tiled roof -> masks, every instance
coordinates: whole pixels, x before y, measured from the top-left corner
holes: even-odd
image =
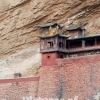
[[[71,26],[67,29],[65,30],[69,31],[78,29],[82,29],[82,27],[81,26],[73,25]]]
[[[54,22],[50,23],[49,23],[42,25],[37,25],[42,28],[49,27],[54,25],[58,25],[60,28],[60,25],[58,23]]]
[[[100,34],[95,34],[97,35],[92,35],[83,37],[75,38],[70,38],[67,40],[79,40],[84,39],[88,39],[92,38],[92,39],[96,37],[100,38]]]
[[[46,38],[53,37],[57,36],[57,35],[61,37],[65,37],[68,38],[70,36],[64,35],[60,34],[62,33],[58,33],[56,34],[55,34],[51,36],[43,36],[39,35],[39,38]]]

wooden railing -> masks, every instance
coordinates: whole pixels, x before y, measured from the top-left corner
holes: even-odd
[[[74,48],[70,48],[69,51],[72,52],[81,51],[94,50],[100,49],[100,46],[88,46],[86,47]]]
[[[100,45],[96,46],[88,46],[82,47],[76,48],[78,47],[74,48],[68,48],[70,49],[65,48],[55,47],[43,49],[40,50],[40,52],[48,52],[59,51],[68,53],[69,52],[74,52],[85,51],[92,50],[96,50],[100,49]]]

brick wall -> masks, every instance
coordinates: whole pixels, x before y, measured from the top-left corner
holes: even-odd
[[[46,53],[42,54],[42,66],[52,66],[56,64],[56,60],[58,55],[57,56],[57,52],[53,52],[55,53]]]
[[[73,97],[78,96],[79,98],[79,100],[85,100],[92,97],[96,92],[100,90],[100,55],[94,55],[90,56],[71,58],[61,60],[57,60],[57,62],[60,64],[57,66],[46,67],[42,66],[41,69],[39,85],[39,92],[38,96],[43,97],[64,98],[66,100],[70,98],[75,98]],[[62,61],[62,65],[61,63]]]
[[[65,98],[65,100],[66,100],[70,98],[74,98],[76,96],[80,97],[79,98],[79,100],[85,100],[89,98],[93,97],[93,95],[97,93],[100,89],[100,55],[94,55],[92,56],[80,57],[64,59],[57,59],[58,65],[52,66],[42,66],[40,70],[40,78],[36,77],[37,78],[28,78],[12,79],[0,80],[0,99],[15,100],[22,100],[23,97],[28,97],[32,96],[32,97],[51,98]]]
[[[27,78],[13,79],[0,80],[0,100],[4,99],[7,100],[23,100],[23,97],[28,97],[32,96],[33,97],[37,97],[38,88],[38,84],[39,78],[38,77],[34,77],[32,78]]]
[[[50,67],[46,66],[48,67],[44,66],[46,67],[42,67],[40,71],[40,74],[41,78],[40,76],[39,87],[38,96],[42,98],[46,97],[44,98],[50,98],[50,97],[54,98],[58,97],[57,96],[56,92],[58,87],[59,81],[59,74],[60,72],[59,67]]]

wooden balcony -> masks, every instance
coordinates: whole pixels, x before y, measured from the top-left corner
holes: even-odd
[[[58,52],[56,51],[60,52],[71,53],[79,52],[88,51],[100,50],[100,45],[98,46],[90,46],[86,47],[74,48],[70,48],[70,49],[55,47],[57,48],[49,48],[41,49],[40,51],[41,53],[54,52]]]
[[[81,48],[83,47],[77,48],[69,49],[69,53],[80,52],[86,51],[90,51],[99,50],[100,48],[100,46],[87,46],[89,47],[85,47]]]
[[[45,49],[40,49],[40,51],[41,53],[50,52],[58,51],[58,48],[47,48]]]
[[[50,52],[56,52],[54,51],[58,52],[56,51],[60,52],[63,52],[68,53],[69,51],[69,50],[65,48],[61,48],[57,47],[55,48],[51,48],[41,49],[40,51],[41,53]]]

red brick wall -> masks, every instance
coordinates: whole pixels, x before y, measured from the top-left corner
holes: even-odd
[[[32,96],[33,97],[37,97],[38,90],[38,86],[39,78],[37,77],[33,78],[35,77],[31,78],[26,78],[14,79],[0,80],[0,100],[4,99],[9,100],[23,100],[23,97],[28,97]]]
[[[56,52],[52,53],[46,53],[42,54],[42,66],[51,66],[56,64],[57,54]],[[48,58],[49,57],[51,58]]]
[[[69,99],[70,98],[75,98],[73,97],[78,96],[79,98],[79,100],[85,100],[92,97],[99,89],[100,91],[100,55],[94,55],[92,56],[80,57],[64,59],[63,61],[58,60],[59,66],[44,67],[41,67],[41,71],[39,85],[39,89],[38,96],[42,97],[46,97],[61,98],[59,97],[65,98],[65,100]],[[60,63],[63,62],[62,64]]]
[[[40,71],[40,74],[41,78],[40,76],[39,87],[38,96],[42,98],[47,97],[47,98],[54,97],[56,98],[57,96],[56,97],[56,92],[58,87],[57,87],[59,83],[59,74],[60,72],[59,67],[47,67],[49,66],[45,67],[43,66]]]

